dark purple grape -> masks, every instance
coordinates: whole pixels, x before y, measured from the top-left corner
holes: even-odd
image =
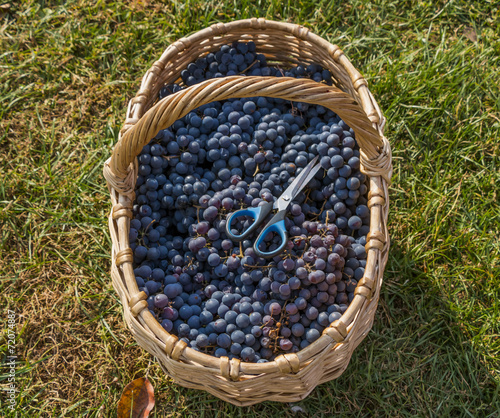
[[[228,348],[231,346],[231,339],[228,334],[224,333],[221,333],[217,338],[217,345],[221,348],[227,349]]]
[[[169,319],[163,319],[161,323],[161,325],[167,332],[171,332],[173,328],[173,324],[171,320]]]
[[[207,233],[208,238],[212,241],[216,241],[220,237],[220,233],[217,229],[213,228],[211,228]]]
[[[293,204],[290,211],[292,215],[297,216],[299,216],[302,212],[302,208],[297,204]]]
[[[222,241],[221,246],[224,251],[228,251],[233,248],[233,242],[230,240],[227,239]]]
[[[262,323],[262,315],[258,312],[253,312],[249,314],[250,323],[253,325],[258,325]]]
[[[305,314],[308,319],[312,320],[316,319],[319,313],[317,308],[313,307],[315,306],[311,306],[306,309]]]
[[[348,223],[349,228],[356,230],[360,229],[362,225],[362,221],[360,217],[356,216],[353,216],[349,218]]]
[[[279,288],[279,292],[281,296],[287,297],[291,294],[291,290],[289,285],[287,284],[281,284]]]
[[[316,284],[321,282],[324,280],[326,276],[324,272],[320,270],[315,270],[317,271],[314,271],[309,274],[308,279],[311,283]]]
[[[273,302],[269,307],[269,311],[271,315],[279,315],[281,312],[281,305],[275,302]]]
[[[209,224],[206,222],[201,222],[196,225],[196,232],[199,234],[203,235],[207,233],[209,229]]]
[[[295,267],[295,263],[293,259],[288,258],[284,260],[283,261],[283,266],[286,271],[290,271],[294,269]]]
[[[310,343],[311,343],[317,340],[321,335],[319,331],[315,329],[309,329],[306,333],[306,340]]]
[[[211,222],[215,220],[218,214],[218,209],[214,206],[208,206],[203,212],[203,217],[206,221]]]
[[[236,318],[236,325],[241,329],[245,328],[250,325],[250,319],[248,315],[244,313],[240,313]]]
[[[326,264],[325,260],[319,258],[315,260],[315,268],[318,270],[324,270],[326,268]]]
[[[239,330],[236,330],[231,333],[231,339],[234,343],[243,344],[245,341],[245,335],[243,331]]]
[[[179,312],[179,316],[183,319],[187,320],[188,319],[193,315],[193,309],[188,305],[184,305],[180,308]]]
[[[286,311],[289,315],[293,315],[297,313],[298,312],[298,308],[296,304],[294,303],[290,303],[286,305]]]
[[[282,338],[284,339],[280,339],[279,344],[280,348],[285,351],[289,351],[293,347],[293,343],[288,339],[286,338]]]
[[[305,331],[305,329],[303,325],[299,323],[295,323],[291,328],[292,334],[297,337],[300,337],[304,335]]]
[[[169,301],[168,297],[164,294],[160,293],[155,296],[154,302],[154,306],[157,308],[163,309],[164,308],[168,305]]]
[[[322,239],[321,236],[317,235],[315,235],[311,237],[310,242],[313,247],[322,247],[324,244]]]
[[[173,308],[169,307],[165,307],[163,310],[162,316],[166,319],[172,320],[172,321],[176,320],[178,316],[178,311]]]
[[[242,360],[248,362],[252,362],[255,358],[255,351],[250,347],[246,347],[244,348],[243,348],[240,354]]]

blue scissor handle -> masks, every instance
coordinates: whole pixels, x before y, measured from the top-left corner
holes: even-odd
[[[227,220],[226,225],[226,232],[229,238],[233,241],[237,242],[245,240],[252,232],[258,228],[258,227],[268,215],[273,208],[273,202],[269,202],[261,206],[242,209],[238,210],[231,214]],[[254,219],[253,223],[240,235],[236,235],[231,232],[231,226],[232,220],[244,216],[248,216]]]
[[[254,246],[254,250],[257,256],[264,258],[270,258],[274,257],[284,251],[288,241],[288,234],[286,229],[284,220],[286,215],[286,210],[280,211],[272,218],[259,235],[256,241]],[[276,232],[280,237],[282,241],[278,248],[270,252],[261,251],[258,246],[263,242],[266,235],[271,232]]]

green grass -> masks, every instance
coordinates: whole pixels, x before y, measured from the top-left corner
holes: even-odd
[[[111,206],[101,169],[115,142],[129,99],[137,92],[142,75],[172,41],[214,23],[255,16],[300,23],[341,47],[369,81],[370,88],[387,118],[386,134],[393,147],[394,167],[389,225],[392,245],[373,331],[356,350],[346,371],[340,378],[317,388],[307,399],[296,404],[307,412],[301,416],[499,416],[500,404],[500,143],[498,136],[500,125],[500,10],[494,1],[471,2],[459,1],[419,2],[355,0],[351,2],[299,0],[286,2],[193,0],[167,2],[92,2],[74,1],[14,1],[0,18],[0,155],[2,178],[0,185],[0,264],[3,319],[9,308],[17,313],[17,416],[112,416],[124,386],[133,379],[147,374],[156,390],[156,416],[242,417],[294,416],[289,404],[268,403],[246,408],[236,408],[205,393],[180,388],[165,377],[155,360],[136,345],[121,317],[121,307],[110,281],[110,242],[106,218]],[[7,412],[7,399],[2,392],[0,410]],[[6,334],[2,334],[2,354],[6,355]],[[5,373],[0,378],[2,387],[7,383]]]

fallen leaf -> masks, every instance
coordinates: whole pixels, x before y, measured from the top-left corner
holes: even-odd
[[[117,406],[117,414],[118,418],[147,418],[155,403],[154,396],[154,390],[148,379],[143,377],[144,378],[139,378],[133,381],[126,386],[120,399]]]
[[[475,30],[471,27],[466,27],[464,30],[464,36],[468,38],[469,40],[473,42],[477,42],[477,35]]]

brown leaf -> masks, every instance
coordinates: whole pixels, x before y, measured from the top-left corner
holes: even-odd
[[[469,40],[473,42],[477,42],[477,35],[475,30],[471,27],[466,27],[464,30],[464,36],[468,38]]]
[[[154,390],[148,379],[143,377],[144,378],[139,378],[133,381],[126,386],[118,403],[117,410],[117,414],[118,418],[147,418],[155,403],[154,396]]]

